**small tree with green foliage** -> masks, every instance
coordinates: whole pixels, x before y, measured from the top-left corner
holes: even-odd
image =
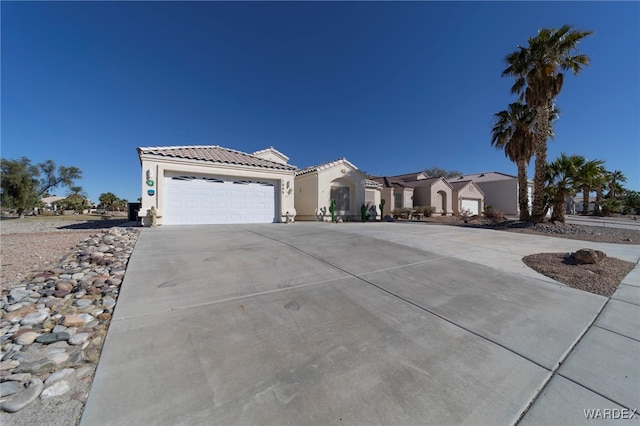
[[[110,192],[106,192],[108,193],[102,193],[99,197],[100,207],[107,210],[111,210],[116,202],[117,202],[118,198],[116,195]]]
[[[0,197],[3,206],[16,209],[21,219],[23,218],[25,210],[38,206],[42,197],[50,190],[59,186],[72,186],[74,181],[82,177],[82,171],[76,167],[57,166],[51,159],[34,166],[28,158],[24,157],[18,160],[1,159],[1,192]]]

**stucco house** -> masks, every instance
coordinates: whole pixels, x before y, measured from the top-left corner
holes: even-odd
[[[56,204],[60,201],[64,200],[66,197],[58,196],[51,196],[49,197],[45,197],[41,199],[42,204],[43,202],[44,208],[45,210],[54,211],[58,210],[58,205]]]
[[[450,179],[450,183],[468,181],[472,181],[484,194],[484,204],[500,211],[506,215],[519,216],[518,193],[518,177],[500,172],[487,172],[482,173],[464,175],[457,178]],[[533,182],[529,180],[527,188],[529,197],[529,204],[531,207],[533,196]]]
[[[484,193],[472,180],[464,181],[457,180],[459,181],[449,182],[453,189],[452,204],[454,215],[458,215],[466,211],[472,215],[478,215],[484,211]]]
[[[413,187],[401,180],[393,177],[379,176],[372,176],[371,179],[381,185],[381,199],[385,200],[384,212],[390,213],[399,208],[413,208],[413,197],[414,191]]]
[[[418,179],[404,182],[414,188],[413,201],[414,207],[423,206],[421,207],[430,206],[434,208],[434,214],[447,215],[451,215],[453,212],[452,203],[453,205],[453,188],[443,177],[425,178],[421,174]]]
[[[235,223],[261,223],[284,222],[295,217],[296,213],[293,199],[296,167],[288,164],[288,158],[272,147],[250,154],[218,146],[182,146],[137,147],[142,170],[141,177],[142,199],[141,208],[138,213],[144,226],[150,226],[154,217],[157,225],[222,224]]]
[[[295,209],[297,213],[296,220],[312,220],[327,221],[331,220],[330,205],[332,199],[336,201],[335,216],[344,219],[359,220],[361,215],[361,206],[366,205],[373,220],[380,214],[377,206],[380,202],[380,195],[381,185],[370,179],[353,164],[344,158],[305,168],[295,172]]]

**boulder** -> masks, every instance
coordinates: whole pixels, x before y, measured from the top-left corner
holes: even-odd
[[[582,249],[578,250],[574,253],[572,255],[577,264],[595,264],[597,263],[606,257],[606,254],[602,251],[591,249],[585,248],[587,249]]]

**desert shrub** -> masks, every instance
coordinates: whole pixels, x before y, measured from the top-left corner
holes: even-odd
[[[394,210],[393,208],[392,214],[395,216],[404,217],[408,217],[410,213],[410,209],[406,208],[395,208]]]
[[[606,199],[602,201],[600,206],[602,210],[602,215],[608,216],[616,213],[620,213],[622,210],[622,202],[616,199]]]
[[[472,212],[468,209],[462,209],[459,213],[459,215],[458,216],[463,219],[468,219],[472,216],[473,216]]]
[[[491,220],[496,222],[505,220],[506,219],[503,213],[499,210],[495,209],[491,206],[487,206],[484,211],[484,214],[487,219]]]
[[[426,206],[422,207],[423,211],[422,212],[425,216],[426,217],[431,217],[435,212],[435,208],[432,206]]]

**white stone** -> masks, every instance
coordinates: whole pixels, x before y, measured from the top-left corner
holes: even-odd
[[[89,333],[77,333],[69,338],[68,343],[72,345],[80,345],[87,341],[89,339],[90,335]]]
[[[39,324],[44,321],[47,317],[48,313],[44,311],[38,311],[40,312],[35,312],[27,315],[20,321],[21,325],[25,325],[27,326]]]
[[[43,390],[40,396],[41,399],[46,399],[62,395],[66,393],[71,390],[71,386],[69,382],[65,381],[58,381]]]
[[[64,351],[60,352],[58,352],[49,354],[47,358],[51,361],[55,363],[57,365],[61,365],[65,363],[69,358],[69,354]]]
[[[57,371],[52,374],[44,381],[45,385],[49,385],[54,383],[66,377],[75,373],[75,370],[72,368],[66,368],[61,370]]]

